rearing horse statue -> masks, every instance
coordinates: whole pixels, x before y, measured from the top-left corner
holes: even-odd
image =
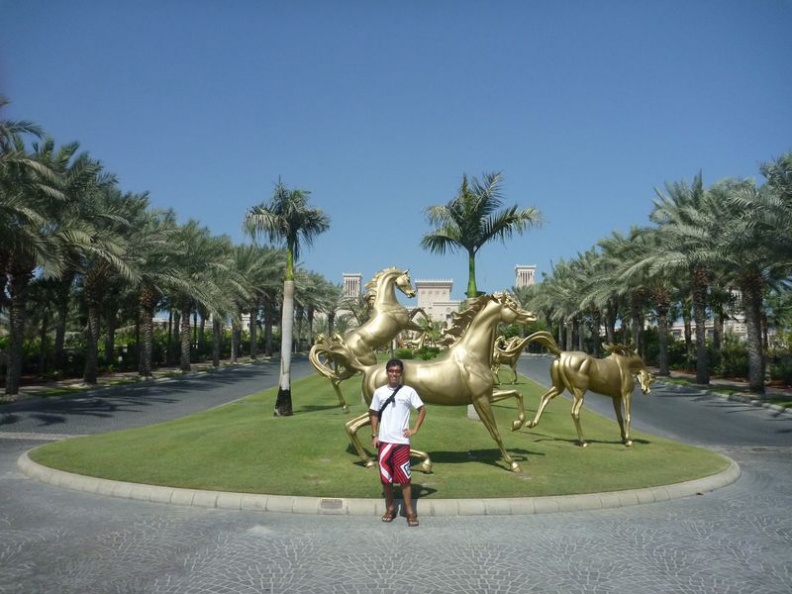
[[[522,395],[515,390],[495,391],[492,370],[492,348],[498,322],[524,324],[534,321],[537,316],[522,309],[516,299],[507,293],[479,296],[465,313],[469,323],[459,339],[434,360],[404,360],[403,382],[417,390],[424,403],[455,406],[472,404],[482,422],[498,445],[504,461],[514,471],[520,471],[519,467],[506,450],[496,424],[492,404],[513,396],[518,402],[518,419],[512,422],[512,430],[518,430],[524,425],[525,419]],[[361,365],[355,361],[349,363],[363,373],[362,391],[365,401],[370,404],[374,390],[388,381],[384,364]],[[374,465],[357,437],[357,431],[370,423],[367,412],[346,424],[348,436],[363,462],[368,466]],[[420,468],[431,470],[431,462],[427,454],[415,451],[412,453],[426,459]]]
[[[377,363],[376,350],[388,345],[404,330],[422,331],[422,327],[412,320],[419,313],[426,315],[422,309],[418,308],[410,311],[398,302],[395,290],[397,289],[409,298],[414,298],[416,293],[411,284],[408,270],[391,267],[378,272],[366,285],[367,292],[365,298],[371,305],[374,314],[364,323],[347,331],[343,336],[336,334],[330,338],[319,336],[309,352],[309,359],[318,373],[330,379],[342,409],[348,412],[348,406],[339,387],[341,382],[359,373],[352,363],[356,362],[358,367]]]
[[[551,367],[552,386],[542,397],[534,418],[526,425],[530,428],[537,426],[547,404],[556,396],[568,390],[574,397],[571,413],[578,435],[579,445],[586,447],[587,443],[583,436],[580,421],[580,413],[587,390],[611,397],[617,420],[620,426],[622,441],[625,446],[631,446],[630,427],[631,396],[635,385],[633,377],[637,377],[642,392],[648,395],[651,391],[650,386],[654,379],[639,356],[625,347],[610,345],[605,346],[610,355],[603,359],[595,358],[583,352],[561,351],[551,334],[545,331],[539,331],[526,338],[541,343],[556,356]]]
[[[523,339],[517,336],[507,339],[502,335],[496,339],[493,349],[493,372],[495,383],[500,385],[500,378],[499,374],[501,365],[506,364],[511,368],[513,377],[511,383],[516,384],[518,376],[516,367],[520,356],[523,351],[526,344],[531,341],[529,336]]]

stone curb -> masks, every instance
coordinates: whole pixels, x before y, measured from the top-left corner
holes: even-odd
[[[27,476],[55,486],[102,495],[144,501],[210,508],[302,514],[352,516],[379,516],[382,512],[382,499],[340,498],[322,498],[209,491],[122,482],[75,474],[46,467],[33,462],[25,451],[18,459],[17,466]],[[573,495],[516,498],[416,500],[417,511],[422,515],[436,516],[525,515],[605,509],[665,501],[706,493],[729,485],[737,481],[741,474],[739,465],[729,458],[730,466],[718,474],[686,482],[662,486],[622,491]]]
[[[699,391],[725,400],[742,403],[757,408],[763,408],[775,411],[780,414],[787,413],[792,413],[792,408],[788,407],[784,407],[776,404],[740,394],[725,394],[712,389],[691,384],[690,386],[682,385],[671,382],[665,382],[661,379],[656,379],[657,382],[663,384],[667,388],[678,391],[682,391],[690,387]]]

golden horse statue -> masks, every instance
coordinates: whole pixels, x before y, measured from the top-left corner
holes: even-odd
[[[516,299],[507,293],[479,296],[458,318],[458,325],[466,328],[457,341],[435,359],[426,361],[404,360],[403,382],[417,390],[424,403],[455,406],[472,404],[489,433],[497,443],[504,461],[512,471],[520,471],[519,466],[506,451],[495,420],[492,404],[513,396],[517,401],[518,419],[512,422],[512,430],[519,430],[525,423],[523,396],[515,390],[495,391],[492,371],[492,345],[499,322],[524,324],[534,321],[537,316],[522,309]],[[352,363],[363,375],[362,390],[365,401],[370,404],[374,390],[388,381],[383,363],[363,366]],[[370,424],[368,411],[345,424],[350,441],[367,467],[374,464],[362,446],[357,434],[361,428]],[[431,461],[426,453],[413,450],[412,453],[424,459],[420,469],[431,472]]]
[[[417,294],[412,286],[408,270],[391,267],[379,271],[366,285],[367,292],[364,297],[373,310],[373,315],[362,324],[345,332],[343,336],[336,334],[330,338],[320,334],[309,352],[309,359],[318,373],[330,379],[342,409],[348,412],[348,406],[339,386],[341,382],[359,373],[352,363],[356,362],[358,366],[377,363],[376,351],[388,345],[404,330],[422,331],[422,327],[412,320],[419,313],[426,315],[422,308],[417,308],[411,311],[398,302],[396,295],[396,289],[411,299]]]
[[[631,397],[635,385],[633,377],[637,377],[642,392],[647,395],[651,392],[651,384],[655,377],[647,370],[643,361],[637,354],[623,346],[613,345],[604,346],[610,355],[603,359],[596,358],[583,352],[564,351],[560,349],[550,333],[541,330],[526,338],[542,344],[556,356],[551,367],[552,386],[542,397],[534,418],[526,425],[530,428],[536,427],[547,404],[556,396],[568,390],[574,397],[571,413],[578,435],[579,445],[586,447],[587,443],[583,436],[580,421],[580,412],[583,405],[585,393],[589,390],[612,398],[614,410],[621,431],[622,443],[626,446],[633,445],[630,437],[631,407]]]
[[[526,345],[530,342],[529,337],[522,339],[516,336],[507,340],[502,334],[495,341],[493,349],[493,367],[492,367],[495,383],[500,384],[500,378],[499,374],[501,365],[506,364],[511,368],[513,376],[511,384],[516,384],[518,376],[517,369],[518,360]]]

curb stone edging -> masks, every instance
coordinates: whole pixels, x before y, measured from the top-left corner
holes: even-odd
[[[350,516],[377,516],[381,513],[382,501],[378,499],[287,496],[198,490],[123,482],[87,476],[49,468],[33,462],[25,451],[17,460],[17,466],[26,476],[51,485],[94,494],[151,502],[220,509],[302,514]],[[524,515],[595,510],[630,506],[664,501],[702,494],[727,486],[737,481],[741,475],[741,469],[737,463],[729,459],[730,464],[724,471],[711,476],[675,484],[631,490],[573,495],[513,498],[473,499],[417,500],[416,505],[422,515],[437,516]]]

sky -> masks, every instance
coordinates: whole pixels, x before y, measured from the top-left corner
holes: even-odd
[[[74,141],[117,176],[123,192],[149,192],[152,208],[173,208],[182,224],[191,218],[238,243],[249,242],[241,227],[247,209],[270,200],[276,182],[311,192],[309,205],[324,210],[332,226],[301,252],[301,266],[339,284],[344,273],[361,273],[365,281],[385,267],[409,268],[413,280],[454,280],[452,298],[463,299],[467,283],[466,253],[433,254],[419,247],[422,236],[431,231],[424,209],[454,199],[464,176],[481,179],[487,173],[502,171],[504,205],[538,208],[544,223],[505,242],[485,244],[477,255],[477,288],[491,293],[515,285],[515,265],[536,265],[539,280],[559,262],[572,260],[605,238],[648,223],[653,201],[666,182],[689,181],[701,171],[706,187],[726,177],[761,179],[759,165],[792,150],[792,76],[792,0],[498,0],[403,0],[399,2],[368,0],[169,0],[0,0],[0,93],[11,101],[1,117],[35,121],[60,145]]]

